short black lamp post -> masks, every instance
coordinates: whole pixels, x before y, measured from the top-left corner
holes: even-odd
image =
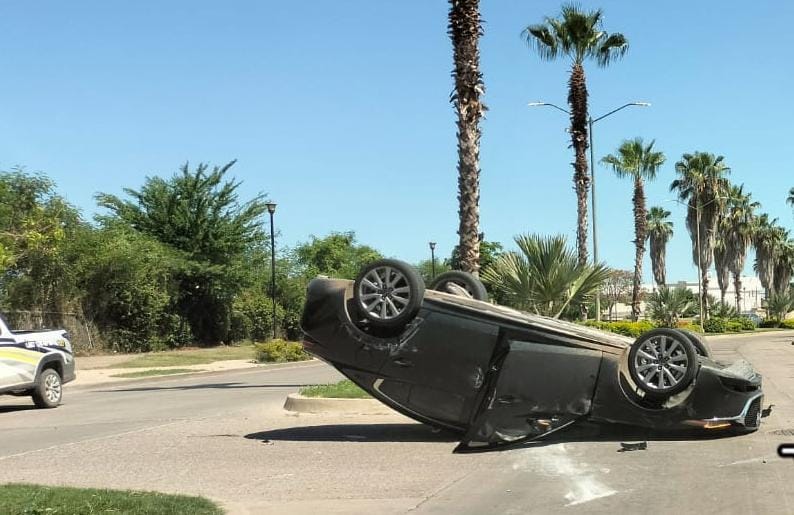
[[[429,242],[429,246],[431,251],[431,275],[434,280],[435,277],[435,261],[434,252],[436,244],[436,242]]]
[[[276,299],[275,276],[275,255],[274,232],[274,215],[276,208],[276,203],[268,202],[266,205],[270,218],[270,229],[271,251],[271,284],[272,310],[273,339],[276,339],[277,335],[276,318]]]

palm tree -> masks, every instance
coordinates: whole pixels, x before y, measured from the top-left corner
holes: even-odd
[[[650,254],[653,274],[656,282],[660,288],[666,286],[666,245],[673,235],[673,223],[667,219],[671,213],[663,208],[657,206],[650,209],[647,216],[647,233],[650,244]]]
[[[523,35],[529,45],[536,50],[541,59],[550,61],[562,56],[569,58],[572,62],[568,88],[568,99],[571,123],[570,132],[572,145],[575,155],[573,180],[577,197],[577,247],[579,264],[585,264],[588,258],[587,243],[587,195],[590,185],[586,153],[588,146],[588,96],[583,61],[593,59],[599,66],[606,67],[614,60],[623,56],[628,48],[628,41],[621,33],[610,34],[602,30],[602,10],[585,11],[575,4],[564,4],[558,18],[547,17],[543,23],[529,26],[524,30]]]
[[[728,194],[727,207],[721,226],[720,233],[724,235],[723,239],[726,249],[726,262],[728,271],[733,275],[733,279],[735,294],[736,309],[740,311],[741,290],[742,288],[741,275],[744,269],[748,248],[752,241],[753,228],[755,221],[755,210],[760,207],[759,203],[752,200],[752,193],[744,193],[744,185],[732,185]]]
[[[781,239],[777,244],[775,249],[774,264],[774,274],[773,279],[775,291],[780,292],[786,291],[789,287],[792,275],[792,267],[794,267],[794,240],[789,239],[788,231],[784,231]]]
[[[662,285],[657,292],[650,294],[648,298],[648,308],[651,319],[655,321],[662,327],[677,327],[678,319],[691,307],[692,301],[692,297],[688,289],[684,287],[669,288]]]
[[[786,202],[794,208],[794,187],[793,187],[791,188],[790,188]]]
[[[635,232],[635,257],[632,299],[632,318],[637,321],[640,311],[640,286],[642,278],[642,266],[647,236],[647,219],[646,202],[644,190],[644,182],[654,180],[658,170],[665,161],[664,153],[653,150],[654,140],[645,145],[640,137],[624,141],[619,148],[616,155],[609,154],[602,159],[602,163],[611,166],[618,177],[632,179],[634,185],[632,198]]]
[[[701,291],[701,304],[704,309],[704,315],[708,313],[708,271],[712,263],[716,227],[724,198],[724,193],[729,186],[725,176],[731,171],[724,163],[724,157],[702,152],[692,154],[687,153],[674,165],[679,178],[671,183],[670,190],[678,192],[679,199],[687,204],[686,224],[691,236],[693,248],[693,262],[699,267]]]
[[[448,33],[453,43],[455,92],[450,97],[458,116],[457,126],[458,148],[459,249],[461,269],[476,275],[479,271],[479,155],[481,131],[478,124],[487,108],[480,98],[484,93],[484,85],[479,66],[479,56],[478,41],[483,32],[479,10],[479,0],[450,0]]]
[[[582,305],[591,298],[608,278],[610,271],[604,264],[580,264],[575,251],[568,246],[564,236],[545,237],[538,235],[523,234],[513,238],[520,250],[507,252],[499,256],[492,266],[483,272],[483,279],[496,287],[508,305],[538,314],[558,318],[570,306]]]
[[[753,226],[752,239],[752,243],[754,247],[756,256],[754,268],[765,291],[765,296],[768,300],[775,292],[775,283],[774,279],[775,271],[775,256],[776,250],[784,238],[785,230],[776,224],[777,219],[769,220],[768,214],[764,213],[757,218]]]
[[[717,223],[717,230],[715,234],[713,254],[716,276],[720,293],[720,303],[724,304],[727,291],[730,281],[729,256],[729,252],[727,240],[727,236],[724,231],[726,228],[725,218],[721,215]]]

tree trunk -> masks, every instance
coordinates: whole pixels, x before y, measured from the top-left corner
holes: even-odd
[[[708,267],[704,266],[701,270],[701,282],[702,286],[701,297],[701,301],[703,309],[701,324],[709,318],[708,291]]]
[[[581,63],[575,62],[572,67],[569,83],[569,91],[568,100],[570,108],[571,129],[570,131],[572,144],[575,153],[574,172],[574,187],[577,198],[577,243],[578,261],[581,266],[588,263],[587,236],[588,225],[587,208],[587,196],[589,191],[591,178],[588,172],[588,163],[586,154],[588,147],[588,130],[587,126],[588,112],[588,97],[584,69]]]
[[[640,312],[640,290],[642,274],[642,265],[645,248],[646,232],[646,212],[643,179],[638,173],[635,177],[633,199],[633,204],[635,228],[635,260],[633,284],[632,297],[632,319],[637,322]]]
[[[458,116],[457,124],[458,150],[459,250],[461,267],[464,271],[477,275],[479,271],[479,151],[481,131],[478,124],[486,109],[480,98],[484,91],[484,86],[479,68],[479,55],[478,42],[482,32],[479,8],[479,0],[450,0],[448,33],[453,43],[455,91],[451,99]]]
[[[741,313],[741,286],[742,288],[741,278],[739,274],[733,273],[734,280],[735,296],[736,302],[736,306],[737,312]]]

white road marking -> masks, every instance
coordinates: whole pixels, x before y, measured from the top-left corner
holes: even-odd
[[[589,471],[585,463],[577,463],[568,455],[564,443],[544,447],[524,449],[520,454],[520,458],[513,465],[513,471],[526,470],[538,473],[561,480],[565,483],[567,491],[564,497],[568,502],[566,506],[578,505],[616,494],[617,492],[601,482]]]

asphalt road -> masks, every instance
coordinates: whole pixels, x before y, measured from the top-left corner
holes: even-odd
[[[0,398],[0,483],[13,481],[138,489],[204,495],[221,502],[233,513],[485,513],[618,512],[794,513],[794,460],[777,458],[777,444],[794,440],[794,334],[769,333],[750,336],[723,337],[710,342],[717,358],[729,361],[743,356],[764,374],[765,404],[776,405],[758,432],[740,437],[705,440],[648,439],[647,450],[619,452],[620,442],[648,437],[619,428],[582,427],[546,442],[500,452],[464,455],[452,454],[454,439],[397,415],[369,416],[291,415],[280,409],[285,396],[300,385],[334,381],[339,374],[319,363],[284,369],[256,370],[147,381],[121,387],[66,391],[65,404],[56,410],[33,410],[28,399]]]

